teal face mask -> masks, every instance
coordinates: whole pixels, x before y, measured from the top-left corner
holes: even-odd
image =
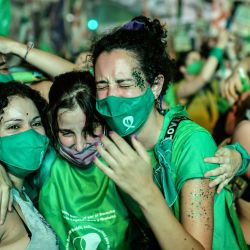
[[[109,126],[112,130],[118,133],[122,137],[135,133],[146,121],[153,107],[155,98],[152,91],[150,87],[146,91],[143,95],[137,97],[129,98],[110,96],[104,99],[100,100],[97,99],[96,104],[96,108],[98,112],[102,115]]]
[[[187,73],[190,75],[198,75],[201,71],[204,65],[204,62],[201,60],[197,60],[187,66]]]
[[[24,178],[25,177],[39,168],[41,164],[47,149],[49,143],[49,139],[44,135],[42,135],[32,129],[23,132],[8,136],[0,137],[0,160],[5,164],[8,171],[12,174],[20,178]]]

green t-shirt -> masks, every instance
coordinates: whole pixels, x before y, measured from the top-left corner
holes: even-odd
[[[96,249],[100,250],[105,249],[128,249],[129,240],[125,238],[128,228],[129,220],[127,211],[122,202],[118,194],[114,184],[103,172],[93,165],[89,168],[84,170],[76,168],[58,156],[52,167],[50,176],[42,188],[39,197],[39,207],[41,212],[60,238],[61,249]]]
[[[176,188],[177,194],[179,194],[183,186],[188,180],[198,178],[204,178],[204,173],[219,166],[212,164],[204,163],[204,158],[214,156],[217,149],[217,147],[211,135],[203,128],[197,124],[189,120],[180,122],[173,141],[171,168],[172,177]],[[238,233],[242,234],[238,220],[235,217],[235,212],[232,206],[232,191],[227,187],[222,190],[220,194],[215,193],[214,200],[214,218],[213,249],[216,250],[233,249],[231,250],[242,249],[243,244],[240,248],[235,232],[235,228],[237,228]],[[180,108],[178,107],[172,111],[165,118],[162,132],[159,139],[163,139],[169,123],[175,113],[174,111],[182,113]],[[174,211],[176,218],[179,218],[179,197],[178,195],[174,205]],[[230,214],[233,214],[234,220],[232,220]]]
[[[152,160],[155,177],[160,168],[158,162],[160,162],[168,169],[164,173],[164,180],[161,180],[162,176],[159,179],[155,180],[162,192],[168,205],[178,220],[180,217],[180,199],[179,195],[182,188],[186,181],[197,178],[204,178],[204,173],[207,171],[217,167],[217,165],[204,162],[204,157],[213,156],[217,149],[217,147],[212,137],[207,130],[190,120],[182,121],[179,125],[173,140],[173,147],[167,146],[166,142],[162,142],[165,136],[167,128],[171,120],[175,116],[186,116],[186,111],[180,106],[176,106],[168,111],[165,116],[162,130],[157,143],[153,150],[147,151]],[[232,191],[228,188],[224,188],[220,194],[215,193],[214,200],[214,223],[213,244],[212,246],[214,250],[223,250],[228,249],[230,250],[245,249],[245,243],[238,219],[232,205]],[[137,217],[143,220],[142,215],[135,203],[124,195],[124,200],[129,203],[128,205]],[[240,247],[237,239],[241,242]],[[170,151],[172,147],[172,155]]]

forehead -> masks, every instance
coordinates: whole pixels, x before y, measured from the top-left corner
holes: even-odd
[[[117,50],[113,50],[110,52],[104,52],[100,54],[96,62],[95,69],[96,76],[104,75],[108,74],[123,75],[131,72],[134,68],[138,68],[139,67],[139,63],[136,57],[136,56],[133,52],[125,51],[127,50],[115,49]]]
[[[81,127],[85,126],[86,118],[86,116],[82,109],[81,109],[79,105],[77,105],[77,107],[73,109],[67,109],[65,108],[59,109],[57,117],[59,127],[67,128],[71,128]]]
[[[0,116],[4,119],[3,120],[11,118],[20,118],[24,116],[26,117],[28,113],[29,116],[35,116],[39,115],[39,113],[34,103],[31,99],[18,96],[12,96],[8,98],[9,101],[8,106],[4,108],[4,113]]]

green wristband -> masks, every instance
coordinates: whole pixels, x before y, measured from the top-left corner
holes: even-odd
[[[223,53],[224,53],[223,49],[216,47],[214,48],[210,51],[210,52],[209,56],[213,56],[220,62],[222,62],[223,58]]]
[[[236,174],[238,176],[244,174],[246,172],[248,165],[250,162],[250,157],[248,153],[242,145],[238,142],[236,143],[235,143],[225,146],[227,148],[233,149],[238,151],[241,155],[242,159],[242,164],[240,168]]]

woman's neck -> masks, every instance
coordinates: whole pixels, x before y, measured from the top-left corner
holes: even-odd
[[[149,115],[149,116],[146,122],[142,128],[139,132],[137,136],[138,139],[146,149],[147,150],[152,149],[155,145],[157,142],[161,132],[164,120],[164,116],[159,113],[156,108],[153,108],[153,109]]]

